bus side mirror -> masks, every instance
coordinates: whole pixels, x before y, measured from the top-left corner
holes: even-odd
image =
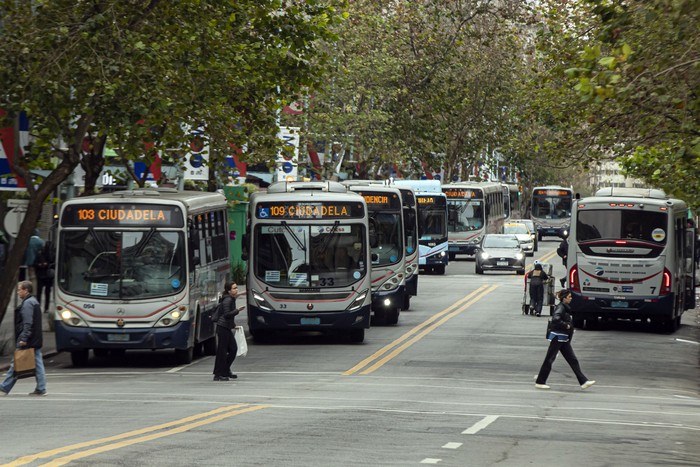
[[[374,263],[375,263],[379,261],[379,257],[378,254],[374,253],[372,253],[371,256],[371,262]]]
[[[193,266],[197,266],[201,264],[200,258],[199,255],[194,254],[193,256],[192,254],[192,261],[191,259],[192,265]]]

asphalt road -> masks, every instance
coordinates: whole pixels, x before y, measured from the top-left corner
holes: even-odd
[[[553,389],[546,391],[534,389],[534,377],[546,352],[545,319],[521,315],[523,277],[513,273],[474,275],[474,260],[458,258],[444,275],[420,275],[418,296],[413,298],[411,310],[401,313],[398,326],[370,328],[362,345],[320,336],[293,336],[262,345],[249,342],[249,355],[233,364],[239,378],[233,382],[212,382],[213,356],[179,367],[170,352],[133,352],[105,359],[92,359],[88,368],[73,369],[68,355],[58,354],[48,364],[48,397],[27,397],[34,381],[20,380],[10,396],[0,398],[0,463],[11,465],[93,465],[382,466],[429,464],[457,466],[550,466],[700,465],[700,401],[699,332],[696,312],[686,312],[681,329],[673,334],[659,333],[637,323],[618,322],[597,330],[578,330],[572,342],[586,375],[599,383],[583,392],[562,357],[557,360],[548,382]],[[535,257],[553,258],[556,241],[543,241]],[[555,276],[562,274],[561,262],[555,256]]]

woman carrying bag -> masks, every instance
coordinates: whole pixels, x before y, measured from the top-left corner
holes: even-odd
[[[231,371],[231,366],[235,359],[238,350],[233,331],[235,327],[235,316],[246,307],[236,308],[236,304],[235,300],[238,295],[238,285],[234,282],[226,282],[224,293],[222,300],[217,308],[216,325],[217,347],[214,370],[214,381],[227,381],[238,378]]]
[[[556,307],[547,330],[547,337],[550,343],[547,353],[536,380],[535,387],[539,389],[550,389],[546,382],[558,353],[561,352],[575,374],[582,389],[585,389],[595,384],[595,380],[589,380],[582,372],[577,358],[571,345],[571,341],[573,334],[572,316],[570,310],[570,304],[573,297],[571,291],[567,289],[563,289],[558,292],[557,298],[561,301]]]

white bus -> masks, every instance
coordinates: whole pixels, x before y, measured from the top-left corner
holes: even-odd
[[[634,188],[604,188],[591,197],[575,200],[569,239],[568,280],[574,296],[572,311],[575,325],[579,327],[592,323],[600,317],[651,321],[671,333],[678,328],[683,311],[695,307],[693,249],[694,229],[687,227],[687,207],[684,201],[669,198],[660,190]]]
[[[370,321],[371,281],[371,265],[367,206],[363,198],[338,182],[280,182],[272,184],[266,192],[256,192],[251,195],[249,207],[249,223],[246,234],[248,258],[247,301],[248,323],[250,334],[258,341],[277,331],[313,331],[336,332],[348,335],[353,342],[362,342]]]
[[[568,232],[571,216],[571,208],[573,196],[572,189],[559,186],[544,186],[533,188],[531,203],[531,212],[530,216],[535,224],[539,241],[546,236],[553,236],[565,238]]]
[[[445,269],[449,262],[448,250],[447,209],[447,197],[442,191],[440,180],[396,180],[395,185],[400,186],[409,186],[415,190],[418,210],[419,260],[419,267],[424,270],[441,274],[445,274]]]
[[[160,189],[152,190],[123,191],[73,199],[64,203],[59,216],[55,289],[56,308],[55,327],[57,350],[70,352],[73,364],[79,366],[87,364],[90,348],[98,356],[128,349],[174,349],[179,362],[191,362],[195,348],[207,354],[215,354],[215,331],[210,316],[216,306],[230,271],[226,209],[226,198],[221,194]]]
[[[406,303],[407,297],[405,263],[406,249],[404,245],[404,237],[403,206],[401,192],[397,187],[393,186],[380,185],[370,181],[353,180],[344,182],[348,188],[364,197],[368,209],[372,260],[372,308],[374,315],[374,322],[384,324],[397,324],[400,312]]]
[[[442,185],[442,192],[447,196],[448,216],[448,244],[449,260],[454,260],[457,254],[463,254],[474,255],[486,233],[502,233],[504,221],[504,211],[503,190],[500,183],[486,182],[482,183],[474,182],[465,182]]]
[[[410,297],[417,295],[418,287],[419,265],[418,230],[418,210],[416,196],[415,192],[411,187],[394,183],[401,193],[402,199],[402,206],[404,233],[404,246],[405,250],[404,263],[406,290],[402,309],[407,311],[410,307]]]
[[[520,195],[519,186],[513,183],[501,183],[504,194],[504,214],[506,223],[513,219],[518,219],[522,217],[522,203]]]

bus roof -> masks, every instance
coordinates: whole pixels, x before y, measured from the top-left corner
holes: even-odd
[[[421,193],[441,193],[441,182],[438,180],[408,180],[404,179],[402,180],[394,180],[394,184],[397,186],[406,186],[414,189],[416,194]]]
[[[101,202],[108,203],[118,201],[124,201],[151,202],[156,203],[164,201],[172,201],[182,203],[190,213],[199,211],[203,211],[217,206],[226,207],[226,199],[223,194],[216,192],[182,191],[169,188],[160,188],[158,189],[145,189],[125,190],[99,194],[83,197],[75,198],[65,202],[64,205],[69,204],[76,204],[96,202],[101,203]]]
[[[664,191],[659,189],[646,188],[616,187],[605,187],[596,191],[595,196],[598,197],[613,196],[626,197],[643,198],[664,199],[668,199],[668,197]]]

